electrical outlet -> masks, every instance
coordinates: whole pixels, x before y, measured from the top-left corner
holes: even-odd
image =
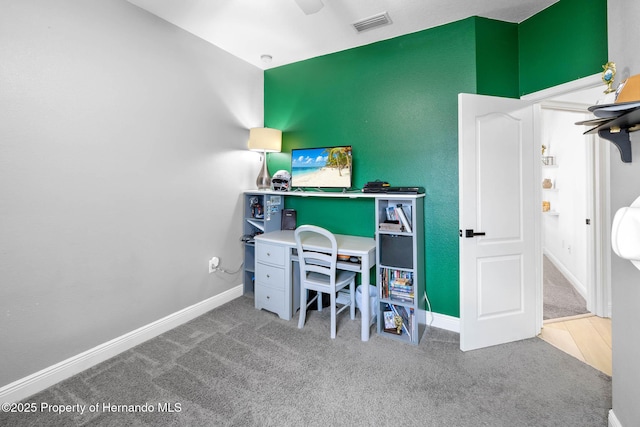
[[[209,273],[213,273],[217,268],[219,266],[220,260],[219,258],[214,256],[209,261]]]

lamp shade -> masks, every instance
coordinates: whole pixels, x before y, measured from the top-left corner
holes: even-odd
[[[248,144],[248,149],[254,151],[273,152],[280,152],[282,143],[282,131],[277,129],[267,128],[251,128]]]

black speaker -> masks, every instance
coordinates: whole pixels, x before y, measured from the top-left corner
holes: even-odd
[[[296,230],[296,211],[293,209],[285,209],[282,211],[281,230]]]

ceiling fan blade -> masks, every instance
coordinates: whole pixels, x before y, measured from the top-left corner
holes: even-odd
[[[295,1],[303,12],[307,15],[316,13],[322,9],[324,5],[321,0],[295,0]]]

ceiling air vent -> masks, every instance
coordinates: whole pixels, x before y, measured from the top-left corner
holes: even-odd
[[[387,12],[382,13],[362,20],[352,24],[358,33],[375,28],[386,25],[391,24],[390,18]]]

